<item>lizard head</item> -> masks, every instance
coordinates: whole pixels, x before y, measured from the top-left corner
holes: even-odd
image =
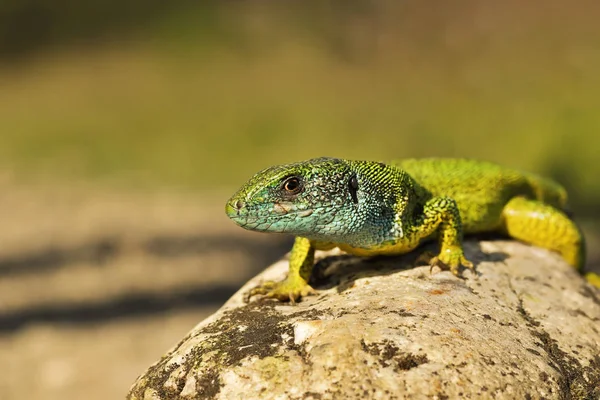
[[[352,215],[352,210],[356,205],[356,193],[353,189],[353,184],[356,185],[356,178],[347,161],[333,158],[318,158],[302,162],[271,167],[257,173],[235,194],[230,198],[226,205],[226,212],[230,219],[244,228],[256,231],[286,233],[313,238],[325,237],[329,238],[342,233],[348,228],[349,222],[344,215]]]
[[[226,205],[226,213],[234,222],[246,229],[265,232],[286,233],[326,242],[344,243],[360,246],[367,246],[398,234],[392,230],[401,228],[395,227],[396,195],[401,192],[391,187],[396,180],[388,179],[390,174],[398,173],[398,170],[382,163],[343,160],[332,158],[319,158],[301,162],[271,167],[257,173],[235,194],[229,200]]]

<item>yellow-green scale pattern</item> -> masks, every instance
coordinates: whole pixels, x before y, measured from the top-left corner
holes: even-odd
[[[259,295],[294,301],[313,292],[308,283],[313,267],[315,249],[339,248],[351,254],[362,256],[403,254],[413,250],[425,241],[437,239],[441,249],[437,255],[424,257],[430,264],[449,269],[458,276],[462,267],[474,267],[464,256],[462,246],[463,233],[501,232],[519,240],[559,252],[570,265],[580,270],[585,260],[585,243],[579,228],[563,211],[567,200],[566,191],[554,181],[487,162],[462,159],[417,159],[393,161],[388,163],[321,158],[301,162],[271,167],[258,173],[227,202],[226,211],[231,219],[246,229],[268,232],[290,233],[297,236],[290,258],[290,267],[287,279],[281,282],[267,282],[249,292],[248,297]],[[600,288],[600,277],[588,273],[587,279]]]

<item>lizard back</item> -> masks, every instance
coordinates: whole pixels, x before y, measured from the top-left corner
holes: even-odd
[[[414,159],[396,160],[388,163],[404,170],[419,184],[435,196],[447,196],[452,198],[457,202],[460,212],[465,233],[483,232],[497,229],[501,223],[501,215],[503,207],[512,197],[521,196],[542,201],[557,208],[564,209],[567,198],[565,189],[554,181],[531,174],[508,168],[493,163],[474,160],[460,159],[429,158],[431,159]]]

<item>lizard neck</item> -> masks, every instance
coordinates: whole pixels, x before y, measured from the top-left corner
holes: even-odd
[[[336,236],[325,235],[318,231],[313,239],[345,244],[360,248],[369,248],[391,240],[398,240],[411,228],[410,224],[414,219],[414,215],[419,212],[419,206],[429,194],[412,179],[406,172],[391,165],[376,162],[364,161],[348,161],[350,169],[356,178],[356,190],[352,197],[354,203],[352,207],[344,207],[343,211],[347,229]]]

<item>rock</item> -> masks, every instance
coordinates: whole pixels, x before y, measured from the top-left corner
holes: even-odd
[[[541,249],[510,241],[472,242],[465,244],[467,256],[477,264],[478,277],[465,271],[466,279],[460,279],[445,271],[430,274],[428,267],[411,267],[415,256],[366,259],[342,255],[336,251],[318,253],[320,276],[313,285],[320,292],[294,306],[273,301],[258,301],[244,305],[241,294],[264,279],[282,279],[288,270],[285,259],[272,266],[240,290],[216,313],[196,326],[178,345],[137,379],[129,394],[129,399],[394,399],[448,398],[541,399],[600,399],[600,291],[589,285],[557,255]]]

